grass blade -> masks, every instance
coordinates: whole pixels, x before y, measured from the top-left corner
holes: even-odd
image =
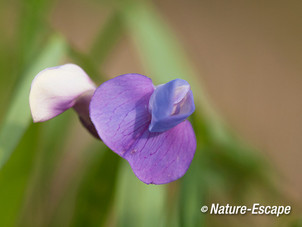
[[[160,226],[164,226],[165,219],[165,212],[164,214],[166,191],[166,185],[147,185],[142,182],[138,180],[132,171],[129,164],[124,160],[120,168],[120,169],[117,187],[117,198],[116,202],[117,216],[118,223],[117,224],[118,227],[140,227],[142,226],[147,227]]]
[[[31,119],[28,101],[28,98],[31,82],[34,77],[38,72],[47,67],[53,66],[58,64],[60,60],[64,56],[66,47],[65,41],[60,37],[56,36],[51,39],[40,56],[37,60],[29,69],[25,74],[20,82],[16,88],[14,97],[11,102],[11,104],[3,121],[1,125],[0,132],[0,168],[4,165],[19,142],[19,141],[30,123]]]
[[[36,155],[38,151],[38,147],[40,132],[40,127],[31,127],[29,128],[20,142],[8,163],[1,169],[0,174],[0,199],[1,203],[0,210],[0,226],[10,227],[14,226],[18,226],[17,224],[24,200],[24,195],[26,194],[28,183],[32,173],[34,160]],[[35,138],[34,140],[31,138]]]
[[[105,60],[116,44],[122,36],[123,32],[124,32],[121,14],[119,12],[115,12],[108,20],[104,26],[100,31],[98,36],[96,38],[94,43],[91,48],[90,53],[92,59],[98,64],[103,64]]]

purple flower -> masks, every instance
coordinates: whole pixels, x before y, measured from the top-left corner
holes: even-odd
[[[189,167],[194,155],[196,147],[196,139],[192,126],[186,118],[192,114],[195,109],[192,92],[188,83],[180,78],[155,87],[150,78],[137,74],[126,74],[107,81],[97,88],[87,75],[79,66],[72,64],[67,64],[60,66],[46,69],[40,72],[33,80],[29,99],[31,111],[34,122],[40,122],[48,120],[71,108],[75,110],[84,126],[96,137],[102,139],[104,143],[116,153],[128,161],[137,177],[147,184],[162,184],[171,182],[183,176]]]
[[[135,174],[139,179],[147,184],[162,184],[171,182],[183,176],[189,167],[194,155],[196,147],[196,138],[192,127],[190,123],[186,118],[193,113],[195,108],[192,94],[189,84],[183,80],[177,79],[156,87],[152,83],[151,79],[139,74],[126,74],[117,77],[106,82],[97,88],[91,100],[90,107],[90,117],[100,137],[106,145],[119,155],[127,160],[131,166]]]

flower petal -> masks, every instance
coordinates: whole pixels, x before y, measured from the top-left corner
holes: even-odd
[[[74,106],[77,100],[81,95],[91,91],[95,90],[95,86],[86,73],[79,66],[72,64],[67,64],[65,65],[59,66],[46,69],[37,74],[32,83],[30,93],[29,99],[30,107],[32,115],[34,122],[40,122],[48,120],[60,114],[66,110]]]
[[[162,184],[173,181],[181,177],[187,170],[193,158],[196,147],[196,139],[191,125],[188,121],[184,121],[173,128],[163,133],[151,132],[148,129],[151,119],[148,106],[150,97],[154,91],[154,87],[151,80],[144,76],[137,74],[126,74],[107,81],[99,87],[96,90],[90,104],[90,117],[100,137],[109,148],[129,162],[136,176],[145,183]]]
[[[149,101],[149,109],[152,115],[151,123],[149,126],[149,130],[152,132],[162,132],[170,129],[174,127],[183,121],[194,112],[195,108],[194,103],[192,91],[190,89],[190,85],[184,80],[180,79],[176,79],[162,85],[157,86]]]
[[[90,117],[99,135],[106,145],[110,147],[115,152],[121,156],[123,156],[132,145],[144,132],[147,129],[151,119],[148,109],[148,105],[149,99],[154,89],[151,79],[148,78],[139,74],[125,74],[110,80],[104,83],[97,88],[91,100],[90,107]]]
[[[128,160],[134,172],[139,179],[148,184],[150,183],[155,184],[164,184],[176,180],[184,175],[190,165],[195,153],[196,147],[196,138],[192,127],[189,121],[185,120],[173,128],[162,133],[155,132],[153,133],[146,129],[144,133],[139,139],[123,157]]]

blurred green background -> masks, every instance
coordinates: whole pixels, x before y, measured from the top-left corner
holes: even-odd
[[[0,5],[0,201],[0,227],[20,226],[24,227],[71,226],[153,226],[302,226],[302,183],[301,179],[302,135],[302,66],[302,1],[256,1],[164,0],[146,1],[124,0],[65,0],[57,1],[45,0],[9,1],[1,0]],[[30,116],[28,97],[31,81],[40,70],[68,62],[78,63],[99,84],[106,80],[125,73],[140,73],[151,77],[155,84],[164,83],[175,78],[185,79],[191,84],[196,102],[197,109],[190,119],[194,127],[198,145],[195,156],[190,168],[183,178],[166,185],[146,185],[137,179],[125,160],[118,157],[101,142],[92,138],[80,124],[75,113],[70,110],[48,122],[33,124]],[[279,217],[268,215],[217,215],[201,214],[200,207],[214,203],[251,206],[254,202],[264,205],[292,205],[292,214]]]

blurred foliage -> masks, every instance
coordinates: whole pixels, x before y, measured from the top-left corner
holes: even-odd
[[[15,147],[18,143],[21,137],[28,126],[31,118],[28,103],[28,95],[30,88],[31,82],[36,74],[44,68],[58,64],[58,60],[63,56],[65,48],[65,43],[58,37],[54,37],[46,47],[44,51],[39,58],[25,74],[18,83],[15,89],[16,91],[13,96],[12,101],[7,113],[6,117],[1,125],[0,132],[0,169],[8,158],[10,154]]]
[[[51,11],[52,1],[28,0],[30,1],[12,2],[17,5],[19,15],[14,38],[0,37],[0,74],[10,76],[0,76],[1,111],[0,142],[0,226],[8,227],[13,226],[139,226],[241,226],[241,222],[234,222],[224,219],[216,220],[214,216],[201,215],[200,209],[203,205],[222,200],[241,204],[250,201],[253,194],[267,202],[281,196],[272,183],[272,173],[268,164],[257,151],[244,143],[225,125],[208,100],[201,83],[197,78],[194,68],[187,59],[176,37],[151,3],[147,1],[98,1],[101,7],[114,8],[113,12],[97,35],[89,53],[83,53],[50,28],[47,19]],[[100,142],[90,139],[84,147],[72,147],[74,125],[78,123],[73,114],[69,111],[48,122],[41,124],[31,124],[28,102],[28,93],[32,79],[41,69],[63,63],[66,57],[83,67],[92,78],[99,82],[105,81],[104,73],[99,70],[120,39],[125,34],[129,34],[137,48],[142,63],[157,85],[178,77],[185,79],[192,85],[198,111],[190,119],[196,133],[198,144],[196,154],[189,170],[183,178],[167,185],[145,185],[136,178],[127,163],[112,152]],[[0,2],[0,12],[4,12],[8,3]],[[298,226],[300,222],[293,220],[293,226]]]
[[[104,146],[105,147],[101,150],[105,152],[99,152],[100,146],[97,146],[97,155],[91,163],[87,172],[83,178],[83,181],[79,189],[78,194],[75,205],[75,210],[73,216],[75,217],[72,226],[101,226],[105,224],[106,218],[109,214],[110,209],[112,205],[111,202],[113,199],[116,192],[117,177],[119,168],[119,157],[117,156]]]
[[[33,167],[35,156],[38,152],[38,140],[40,139],[39,134],[39,127],[33,127],[31,126],[24,136],[15,150],[7,165],[2,168],[0,172],[0,199],[1,203],[0,208],[0,220],[1,226],[16,226],[22,206],[23,202],[31,175]],[[31,138],[35,138],[34,140]]]

